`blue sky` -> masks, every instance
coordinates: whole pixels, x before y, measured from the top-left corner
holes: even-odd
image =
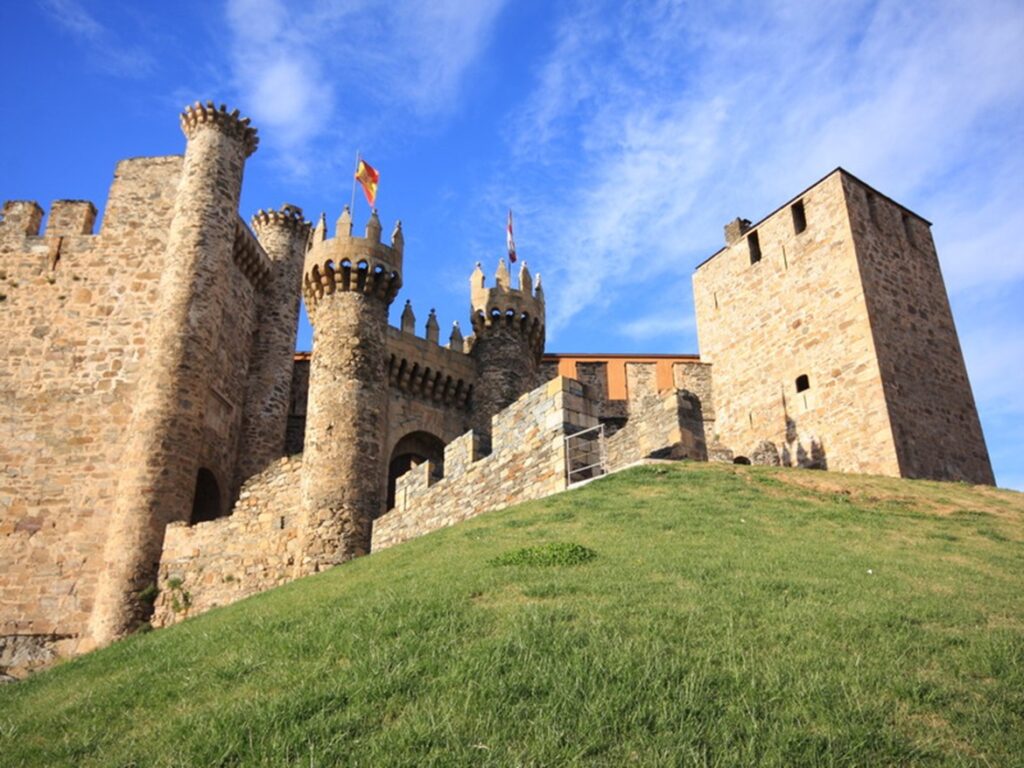
[[[260,130],[261,146],[247,166],[241,213],[291,202],[333,223],[349,198],[353,158],[359,149],[383,174],[378,204],[386,231],[400,217],[406,233],[405,289],[421,322],[435,306],[444,330],[456,319],[467,325],[468,275],[478,259],[490,275],[503,252],[505,211],[514,208],[520,256],[545,278],[550,351],[696,352],[690,279],[693,268],[721,245],[721,225],[738,215],[756,220],[839,164],[930,220],[998,480],[1004,486],[1024,488],[1024,213],[1024,6],[1019,2],[578,2],[471,0],[310,1],[242,0],[167,3],[106,0],[39,0],[0,7],[0,45],[5,52],[4,119],[0,125],[0,196],[21,199],[88,198],[102,208],[115,162],[123,157],[180,153],[184,147],[176,116],[186,102],[209,98],[243,110]],[[358,202],[357,226],[367,217],[366,203]],[[306,325],[298,343],[309,345]]]

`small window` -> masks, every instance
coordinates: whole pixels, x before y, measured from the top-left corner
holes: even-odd
[[[795,235],[806,231],[807,225],[804,204],[802,199],[791,206],[791,211]]]
[[[872,223],[876,228],[880,228],[880,223],[878,206],[878,202],[876,196],[870,192],[866,192],[870,219]]]
[[[751,233],[747,236],[747,240],[751,264],[755,264],[761,260],[762,256],[758,234],[756,231]]]
[[[809,379],[808,375],[802,374],[796,378],[795,384],[797,393],[804,392],[810,388]]]
[[[902,216],[902,222],[905,234],[908,241],[911,245],[914,245],[915,241],[912,224],[910,220],[910,216],[905,213]]]

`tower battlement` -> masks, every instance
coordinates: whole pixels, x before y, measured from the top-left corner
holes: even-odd
[[[366,225],[364,237],[352,237],[352,221],[350,209],[346,206],[337,222],[335,238],[327,239],[325,219],[323,215],[313,232],[311,245],[305,259],[303,274],[303,293],[311,310],[327,295],[340,291],[356,291],[381,298],[390,303],[400,290],[402,282],[401,275],[404,241],[400,221],[396,223],[389,246],[381,242],[381,224],[375,209]]]
[[[528,340],[530,348],[539,358],[543,351],[545,335],[545,301],[539,273],[533,280],[525,262],[521,265],[518,276],[518,287],[513,287],[510,274],[505,261],[500,259],[495,276],[495,286],[486,287],[486,278],[479,262],[470,277],[471,289],[471,311],[473,328],[477,338],[499,328],[516,330]]]
[[[211,125],[229,137],[236,138],[242,143],[246,158],[256,151],[259,141],[256,128],[252,126],[249,118],[242,118],[238,109],[228,112],[226,105],[221,104],[219,110],[212,101],[202,103],[197,101],[192,105],[186,106],[180,117],[181,129],[188,139],[192,139],[201,126]]]
[[[302,208],[287,203],[282,206],[280,211],[272,209],[268,211],[261,209],[251,218],[251,226],[257,237],[262,240],[272,228],[279,227],[292,230],[300,234],[304,232],[308,235],[310,228],[310,223],[305,220]]]

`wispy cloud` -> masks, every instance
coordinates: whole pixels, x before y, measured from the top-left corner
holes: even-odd
[[[953,170],[950,159],[980,154],[969,145],[1012,104],[1020,111],[1024,78],[1012,41],[1024,35],[1024,12],[1012,3],[978,7],[940,4],[914,5],[884,2],[814,6],[787,3],[771,11],[762,4],[736,4],[718,11],[695,11],[677,3],[656,3],[646,12],[591,5],[565,18],[552,54],[539,68],[536,91],[512,139],[520,155],[552,165],[563,163],[567,143],[587,159],[582,167],[568,171],[574,195],[559,188],[559,198],[538,206],[559,222],[561,254],[568,290],[552,300],[555,331],[596,298],[607,299],[623,287],[623,273],[640,276],[687,271],[710,250],[722,223],[739,212],[754,218],[840,163],[927,215],[932,204],[942,203],[948,220],[970,218],[973,233],[992,231],[984,224],[1018,222],[1019,174],[1005,180],[1005,189],[987,189],[982,209],[957,197],[958,209],[936,192]],[[1018,274],[1019,259],[1003,258],[989,280]],[[954,246],[943,258],[958,265],[962,253]],[[539,182],[523,197],[544,192]]]
[[[869,2],[689,4],[665,1],[642,6],[586,2],[563,16],[549,56],[537,65],[534,93],[507,138],[521,165],[497,182],[496,198],[529,200],[548,260],[550,336],[590,323],[596,333],[620,307],[633,305],[638,284],[680,280],[720,245],[721,225],[738,214],[756,219],[839,164],[936,222],[935,235],[983,413],[999,414],[996,431],[1014,423],[1024,428],[1024,402],[1006,396],[1005,380],[1024,380],[1024,363],[1001,354],[988,338],[1024,337],[1024,319],[1017,306],[1024,287],[1024,257],[1016,235],[1024,226],[1021,198],[1024,161],[1019,127],[1024,119],[1024,75],[1017,41],[1024,38],[1024,5],[1005,0],[982,4],[880,0]],[[662,325],[657,314],[625,322],[623,333],[638,337]],[[690,313],[689,302],[678,302],[680,316]],[[972,312],[975,303],[984,303],[986,312]]]
[[[619,334],[625,336],[635,343],[649,343],[649,339],[665,336],[681,337],[685,334],[694,330],[695,324],[692,315],[686,314],[679,311],[678,307],[669,306],[664,309],[623,322],[616,329]]]
[[[407,127],[410,112],[419,121],[454,109],[465,72],[478,56],[504,0],[443,0],[431,3],[402,0],[386,3],[375,0],[323,0],[307,8],[287,5],[280,0],[228,0],[227,15],[231,37],[233,80],[242,100],[290,171],[300,175],[307,171],[316,151],[331,153],[338,148],[332,144],[314,150],[313,142],[329,133],[369,131],[399,120]]]
[[[142,47],[126,43],[93,15],[77,0],[39,0],[40,6],[49,17],[87,49],[92,60],[98,68],[107,73],[121,77],[138,78],[146,76],[152,70],[154,62],[152,56]]]

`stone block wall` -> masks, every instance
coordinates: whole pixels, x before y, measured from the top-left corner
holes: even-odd
[[[225,605],[285,583],[294,578],[299,544],[297,518],[300,511],[300,479],[303,459],[294,456],[282,458],[244,483],[231,516],[191,526],[185,523],[172,523],[166,531],[158,581],[158,594],[153,621],[154,626],[165,626],[220,605]]]
[[[992,473],[927,222],[839,168],[756,225],[739,219],[728,227],[728,245],[698,268],[693,279],[702,360],[713,364],[717,433],[731,449],[749,458],[765,440],[780,446],[781,463],[848,471],[992,483]]]
[[[118,164],[99,233],[91,233],[95,209],[88,203],[58,202],[51,211],[46,231],[39,234],[43,211],[32,202],[7,203],[0,229],[0,414],[0,582],[0,636],[64,637],[67,646],[83,633],[93,607],[126,432],[135,384],[147,353],[147,330],[153,311],[182,157],[128,159]]]
[[[964,362],[929,224],[855,179],[844,175],[843,182],[862,280],[900,468],[902,476],[994,484],[994,478]]]
[[[528,393],[492,418],[491,454],[481,457],[481,436],[473,432],[466,433],[445,447],[445,478],[435,481],[431,462],[426,462],[399,478],[396,489],[396,507],[374,522],[372,550],[379,550],[494,509],[552,494],[566,487],[565,435],[596,425],[597,421],[592,404],[585,398],[583,385],[574,380],[558,377]]]
[[[713,366],[715,430],[721,441],[739,455],[748,457],[763,440],[780,446],[784,465],[826,464],[829,469],[895,475],[899,472],[874,341],[849,222],[842,172],[838,170],[748,230],[698,268],[693,278],[701,359]],[[802,206],[805,228],[798,232],[793,207]],[[801,376],[808,378],[809,387],[797,392]]]
[[[701,400],[694,394],[681,390],[674,390],[657,397],[644,399],[642,408],[637,401],[627,424],[607,439],[606,447],[608,470],[613,471],[645,458],[708,460],[706,433],[706,425],[703,414]]]

